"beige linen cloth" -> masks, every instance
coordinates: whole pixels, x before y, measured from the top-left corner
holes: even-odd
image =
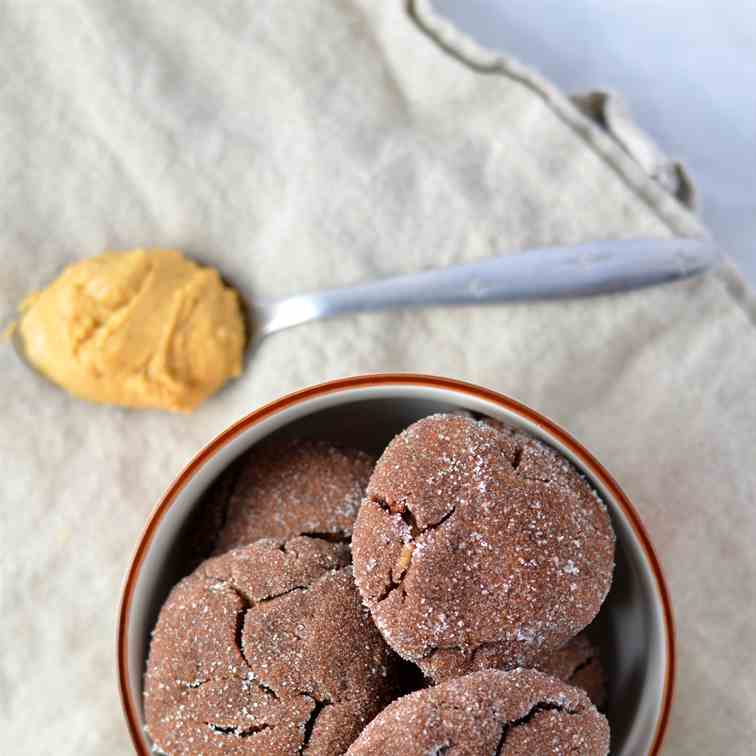
[[[523,65],[483,52],[437,18],[426,4],[345,0],[339,2],[74,0],[57,4],[3,0],[0,4],[0,317],[8,321],[20,297],[54,277],[68,261],[106,249],[150,245],[179,247],[216,266],[248,294],[280,295],[476,259],[509,250],[602,238],[701,234],[702,228],[687,207],[691,190],[678,166],[659,164],[659,153],[601,97],[581,98],[577,106]],[[1,559],[0,654],[0,750],[9,754],[129,754],[116,690],[115,621],[120,582],[148,512],[174,475],[210,437],[256,406],[288,391],[334,377],[373,371],[420,371],[468,379],[514,396],[562,423],[599,456],[624,487],[646,521],[669,578],[679,629],[678,686],[666,754],[751,754],[756,733],[756,305],[731,267],[702,278],[647,291],[583,301],[373,315],[309,325],[267,339],[246,374],[191,417],[128,411],[77,402],[33,376],[7,348],[0,350]]]

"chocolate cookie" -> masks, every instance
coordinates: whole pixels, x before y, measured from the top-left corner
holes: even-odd
[[[610,587],[613,567],[614,536],[606,509],[590,486],[559,453],[529,437],[502,431],[486,423],[459,416],[435,415],[419,420],[391,441],[376,465],[354,528],[352,545],[356,582],[377,626],[391,646],[436,682],[489,666],[501,669],[533,665],[539,656],[563,646],[595,617]]]
[[[297,535],[316,534],[348,539],[374,463],[370,456],[361,451],[339,448],[322,441],[289,440],[269,443],[252,449],[215,483],[219,496],[210,499],[211,506],[225,511],[225,522],[214,545],[216,554],[266,537],[287,538]]]
[[[474,673],[403,697],[390,704],[366,727],[347,752],[348,756],[383,756],[388,753],[409,756],[445,755],[486,756],[493,754],[513,756],[553,753],[587,756],[606,756],[609,750],[610,733],[607,721],[592,705],[584,692],[534,670],[517,669],[509,672],[489,670]]]
[[[586,692],[593,704],[599,709],[603,709],[606,703],[607,694],[606,689],[606,679],[597,648],[593,644],[585,633],[581,633],[560,648],[546,654],[538,659],[534,665],[536,669],[559,679]]]
[[[395,694],[395,673],[398,660],[364,612],[352,576],[347,545],[299,536],[289,541],[265,539],[209,560],[175,586],[161,610],[152,638],[145,679],[144,705],[148,731],[157,749],[165,753],[208,756],[262,754],[342,754],[365,725]]]
[[[541,654],[532,661],[531,667],[581,689],[587,693],[591,701],[600,710],[606,705],[606,679],[597,649],[591,642],[585,633],[580,633],[558,649]],[[443,679],[449,679],[463,675],[467,666],[466,659],[462,657],[448,659],[449,663],[443,670]],[[489,648],[483,647],[476,656],[476,664],[483,668],[497,668],[497,652],[489,656]]]

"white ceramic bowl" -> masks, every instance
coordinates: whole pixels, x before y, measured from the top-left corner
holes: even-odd
[[[415,420],[435,412],[463,409],[493,417],[520,427],[559,450],[589,479],[608,507],[617,537],[617,555],[613,587],[595,625],[603,659],[609,676],[608,715],[612,730],[612,753],[624,756],[659,753],[669,714],[674,678],[674,635],[670,602],[660,566],[637,513],[611,476],[586,449],[553,422],[506,396],[469,384],[432,376],[383,374],[354,377],[314,386],[284,397],[249,414],[209,443],[184,469],[152,512],[135,552],[123,587],[118,630],[119,681],[124,710],[137,755],[150,756],[150,744],[143,731],[142,681],[151,630],[161,606],[172,586],[186,573],[186,530],[189,517],[203,492],[229,463],[250,447],[273,434],[324,439],[379,453],[393,436]]]

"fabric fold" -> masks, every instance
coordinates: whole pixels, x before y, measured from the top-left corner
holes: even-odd
[[[606,238],[696,236],[707,232],[689,208],[690,190],[675,168],[658,169],[658,157],[606,100],[597,104],[600,124],[527,66],[479,48],[437,16],[428,2],[362,0],[189,4],[176,0],[74,0],[59,4],[4,3],[0,39],[6,76],[0,91],[0,157],[5,183],[0,198],[0,323],[11,319],[22,296],[49,283],[69,262],[104,250],[150,246],[180,249],[218,270],[247,296],[281,296],[543,246]],[[564,425],[590,449],[619,481],[642,515],[667,573],[678,622],[678,684],[665,753],[748,753],[756,731],[756,682],[749,672],[754,655],[756,557],[753,553],[756,427],[756,308],[753,297],[730,265],[713,274],[663,287],[587,300],[383,313],[305,325],[265,339],[240,377],[189,417],[94,406],[75,401],[28,371],[9,349],[0,350],[0,456],[5,462],[0,529],[6,547],[0,566],[0,718],[14,753],[130,754],[116,690],[114,640],[119,588],[134,546],[152,505],[191,456],[217,433],[254,408],[291,390],[343,375],[381,371],[428,372],[469,380],[516,397]],[[29,726],[32,712],[44,712],[43,727]]]

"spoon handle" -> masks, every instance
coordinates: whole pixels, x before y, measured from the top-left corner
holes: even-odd
[[[473,304],[582,297],[650,286],[696,275],[710,268],[720,260],[720,254],[715,244],[709,239],[631,239],[592,242],[574,246],[532,249],[524,253],[486,258],[476,262],[383,279],[363,284],[298,295],[256,305],[259,333],[264,335],[308,321],[345,314],[401,308]]]

